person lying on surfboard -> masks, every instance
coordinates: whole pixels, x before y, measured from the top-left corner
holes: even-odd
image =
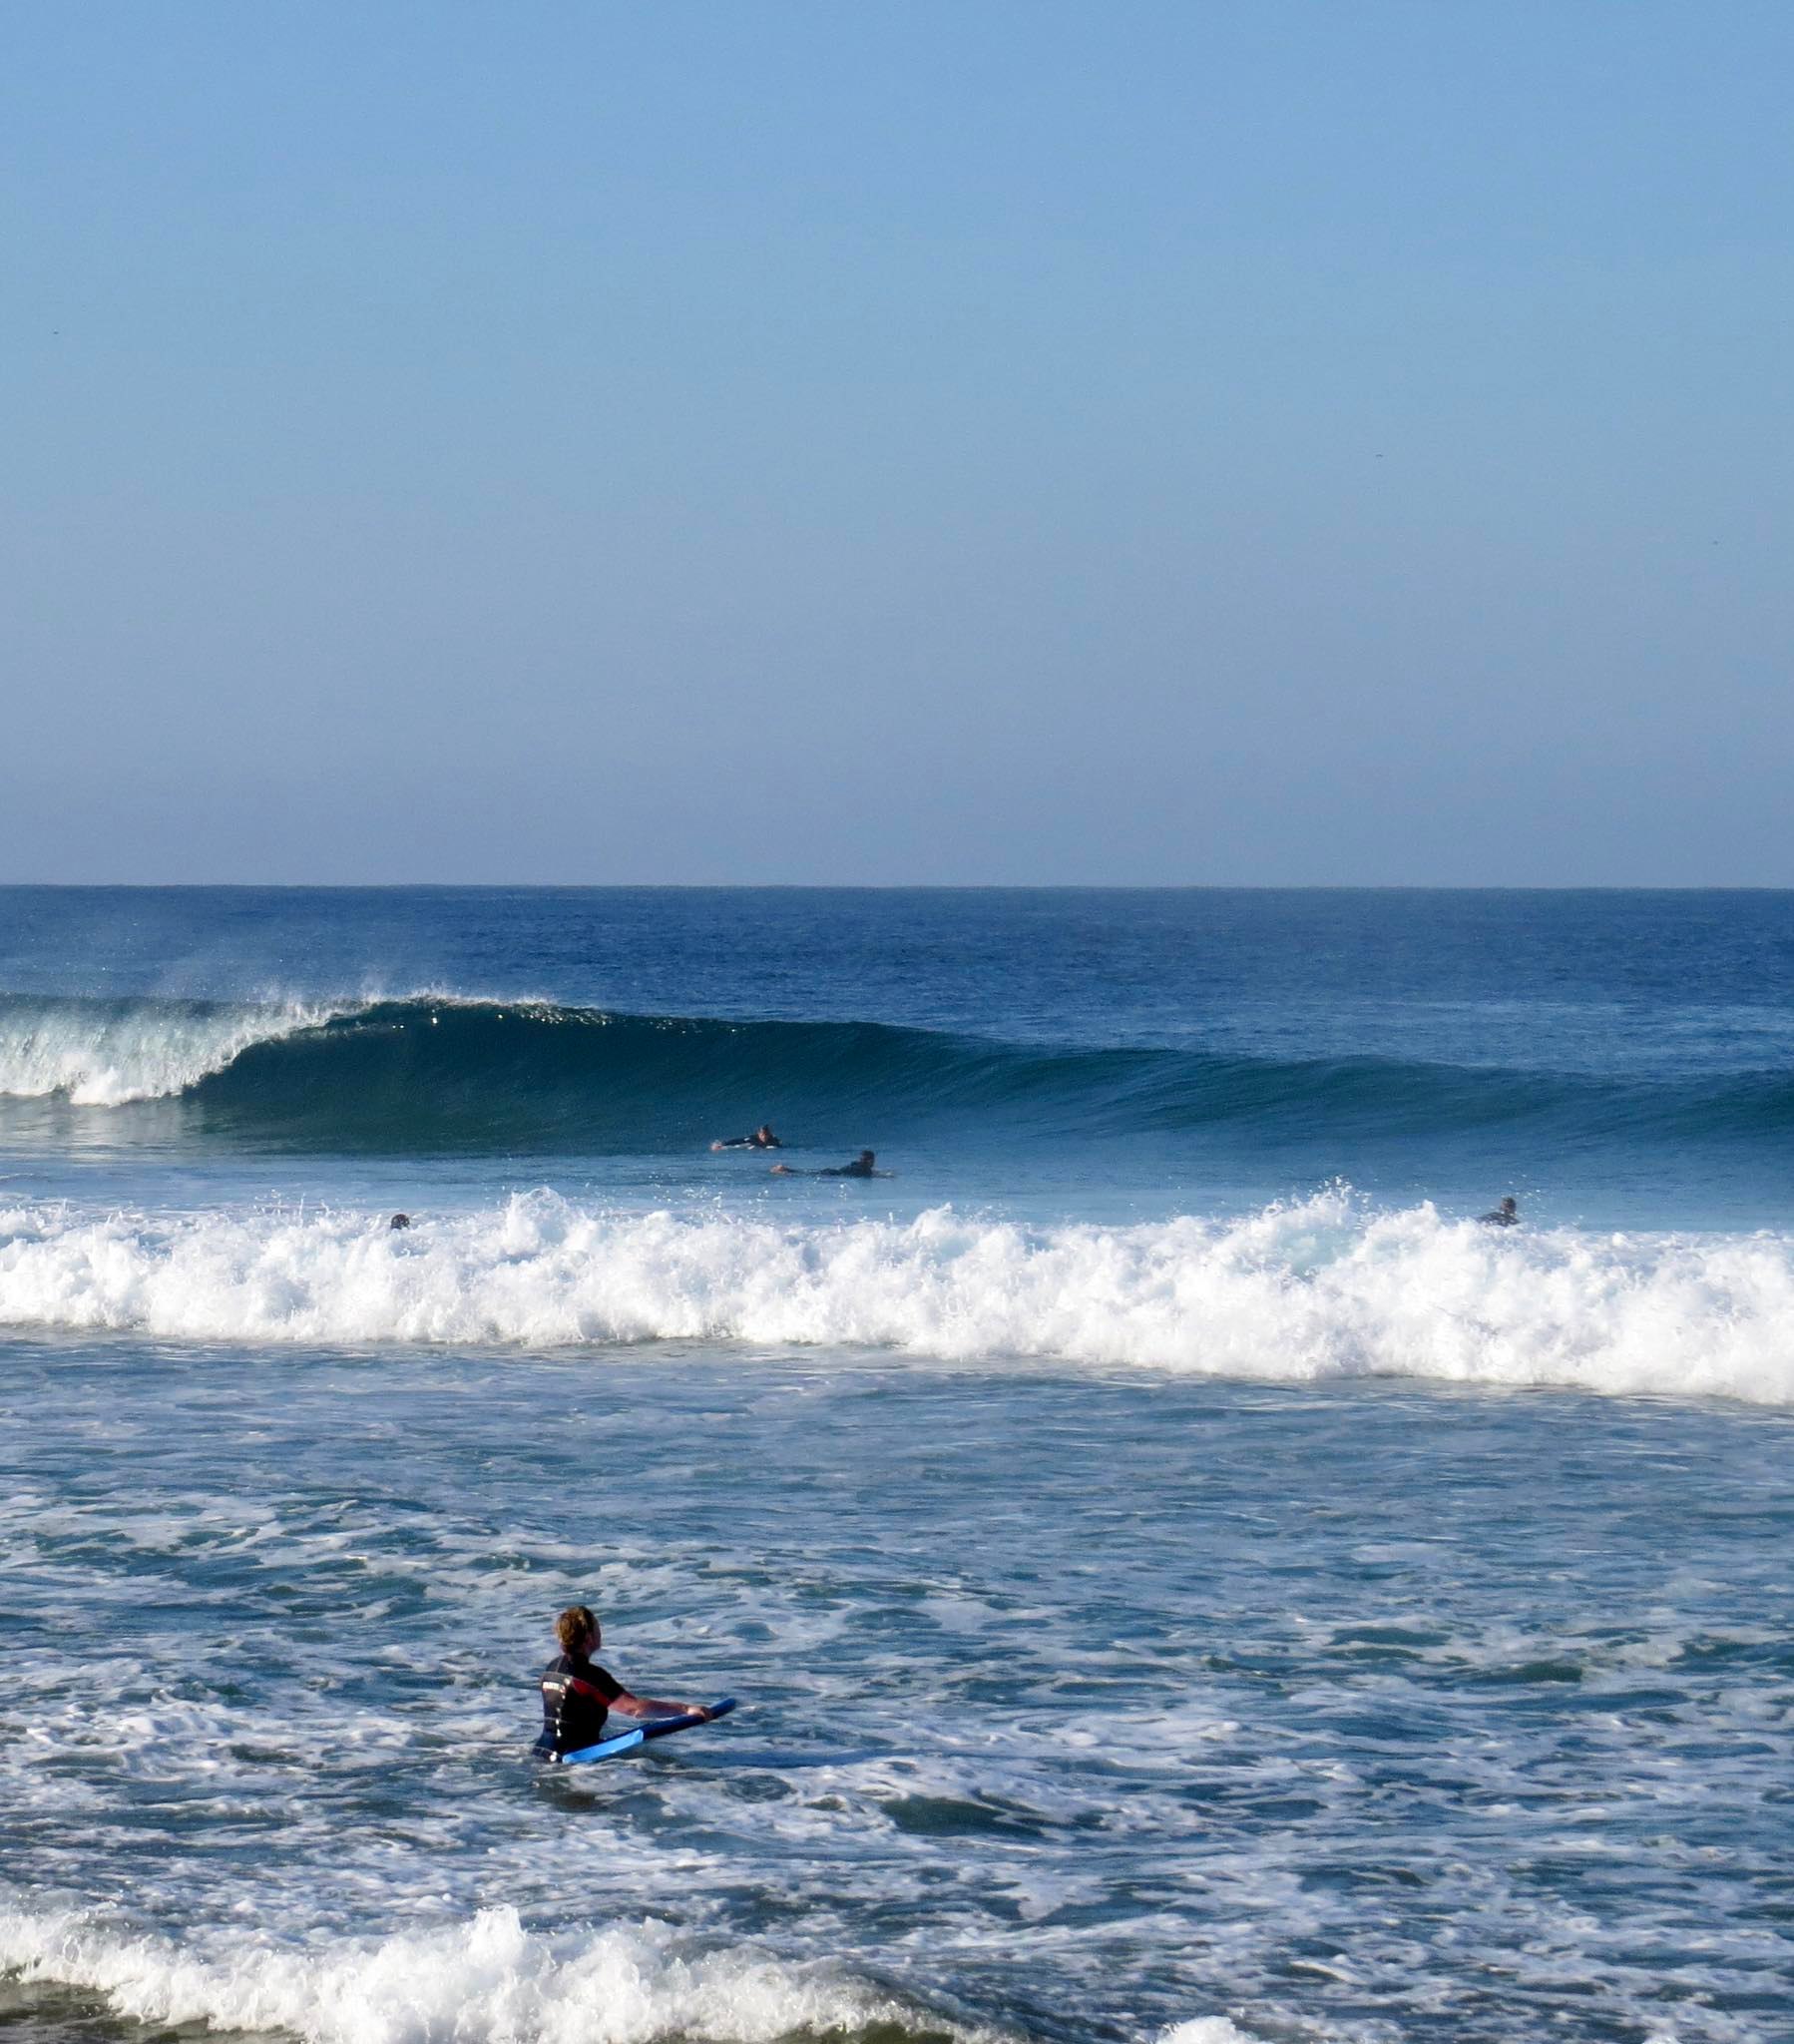
[[[751,1135],[712,1142],[710,1147],[713,1152],[745,1148],[764,1150],[783,1147],[781,1140],[776,1136],[769,1124],[761,1124]]]
[[[540,1677],[545,1726],[532,1751],[542,1759],[557,1761],[568,1753],[579,1752],[604,1740],[607,1715],[613,1709],[628,1717],[642,1719],[688,1715],[707,1721],[712,1714],[707,1707],[633,1694],[590,1658],[601,1644],[600,1622],[592,1610],[580,1604],[560,1613],[555,1630],[563,1652]]]
[[[809,1171],[780,1164],[770,1167],[773,1175],[860,1178],[889,1177],[893,1174],[875,1170],[875,1152],[864,1149],[856,1159],[842,1166]]]

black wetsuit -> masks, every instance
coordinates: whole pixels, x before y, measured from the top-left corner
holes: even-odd
[[[1478,1217],[1480,1225],[1505,1228],[1520,1226],[1520,1218],[1517,1212],[1498,1209]]]
[[[871,1164],[857,1160],[841,1167],[822,1168],[812,1175],[825,1176],[868,1178],[881,1175],[876,1172]]]
[[[611,1674],[586,1658],[563,1654],[544,1671],[540,1681],[544,1712],[544,1729],[533,1750],[541,1757],[556,1760],[602,1741],[610,1704],[625,1691]]]
[[[763,1140],[757,1136],[746,1136],[735,1139],[726,1139],[713,1146],[721,1150],[740,1148],[751,1148],[761,1150],[783,1148],[782,1142],[775,1137]]]

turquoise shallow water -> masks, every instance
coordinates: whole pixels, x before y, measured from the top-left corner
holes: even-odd
[[[959,2037],[1147,2040],[1604,2039],[1722,2044],[1777,2035],[1788,2003],[1794,1240],[1787,1234],[1789,896],[381,894],[0,890],[0,2028],[32,2041],[222,2031],[349,2044]],[[737,1717],[582,1779],[542,1776],[524,1761],[553,1611],[578,1596],[604,1609],[612,1665],[651,1690],[741,1696]],[[770,1117],[807,1166],[874,1144],[891,1180],[783,1182],[706,1142]],[[1528,1225],[1503,1235],[1473,1217],[1512,1190]]]

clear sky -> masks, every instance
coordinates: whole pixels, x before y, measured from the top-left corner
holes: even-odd
[[[387,0],[13,0],[0,14],[5,305],[0,348],[0,878],[54,880],[1614,883],[1794,883],[1793,487],[1794,5],[1770,0],[643,0],[633,5]]]

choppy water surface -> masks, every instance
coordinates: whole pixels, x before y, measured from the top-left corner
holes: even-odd
[[[315,2036],[756,2036],[837,2029],[1133,2038],[1210,2016],[1262,2037],[1754,2036],[1786,2005],[1789,1718],[1787,1418],[1609,1400],[1091,1380],[758,1350],[720,1362],[691,1348],[531,1359],[55,1343],[14,1350],[8,1399],[5,1956],[152,2020],[290,2027]],[[535,1778],[521,1758],[548,1613],[578,1587],[609,1613],[609,1659],[645,1687],[744,1696],[735,1720],[588,1776]]]
[[[0,890],[0,2031],[22,2044],[111,2044],[207,2030],[334,2044],[767,2044],[791,2038],[1325,2044],[1325,2040],[1737,2044],[1789,2034],[1794,1195],[1794,896],[925,895]],[[649,1691],[741,1697],[735,1718],[587,1774],[543,1774],[524,1759],[553,1612],[578,1597],[603,1608],[610,1664]],[[891,1180],[785,1180],[707,1143],[766,1118],[810,1168],[873,1145]],[[1512,1191],[1527,1226],[1501,1233],[1474,1217]]]

